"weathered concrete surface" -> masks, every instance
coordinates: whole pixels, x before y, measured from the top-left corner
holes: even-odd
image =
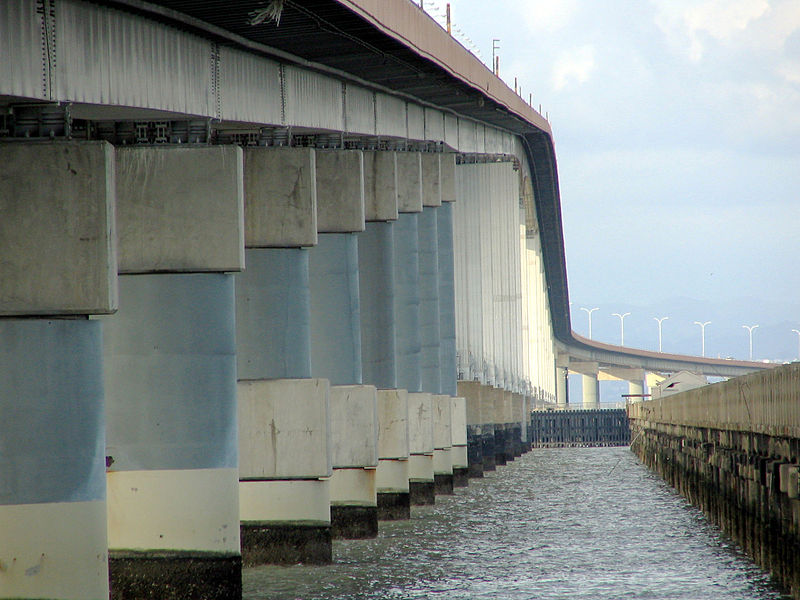
[[[0,316],[82,314],[106,314],[117,310],[117,253],[114,211],[114,148],[106,142],[0,143],[0,312]]]
[[[317,243],[317,199],[315,150],[311,148],[271,148],[260,147],[244,149],[244,174],[245,244],[248,248],[271,247],[297,247],[312,246]]]
[[[329,386],[325,379],[285,379],[281,380],[240,380],[237,385],[239,434],[239,469],[241,478],[280,479],[330,477],[331,465],[329,430]]]
[[[442,201],[440,163],[440,154],[436,153],[421,153],[423,206],[437,207],[441,205]]]
[[[398,217],[398,174],[396,152],[388,151],[363,151],[364,165],[365,215],[366,221],[395,221]]]
[[[236,272],[244,269],[244,211],[243,156],[241,148],[235,146],[171,147],[120,147],[116,149],[116,164],[117,224],[119,240],[119,273],[180,272]]]
[[[363,153],[359,150],[316,150],[317,228],[319,233],[343,233],[365,231],[365,210],[364,203],[365,197]]]
[[[798,599],[800,595],[800,470],[800,364],[795,363],[652,401],[631,404],[628,410],[631,421],[632,449],[647,466],[657,472],[731,536],[759,566],[767,570]]]
[[[400,152],[396,155],[398,190],[398,211],[402,213],[415,213],[422,212],[423,204],[422,171],[421,154],[416,152]]]
[[[455,166],[455,154],[449,153],[440,154],[440,176],[441,202],[452,202],[456,201]]]

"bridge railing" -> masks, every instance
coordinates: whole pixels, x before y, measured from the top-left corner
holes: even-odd
[[[628,407],[629,419],[726,430],[745,431],[783,437],[800,437],[800,362],[739,377],[659,399],[630,403]]]

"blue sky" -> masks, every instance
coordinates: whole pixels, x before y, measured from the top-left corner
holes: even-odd
[[[697,354],[691,320],[712,320],[721,341],[706,354],[746,358],[747,334],[740,325],[759,323],[762,348],[770,341],[776,358],[791,359],[797,354],[797,337],[790,329],[800,327],[800,6],[799,0],[618,0],[600,3],[593,0],[450,0],[455,33],[490,63],[493,38],[499,38],[500,76],[512,86],[516,76],[524,97],[548,114],[555,134],[574,330],[586,335],[586,316],[578,307],[608,306],[594,318],[595,339],[618,343],[619,320],[609,312],[633,312],[626,324],[635,340],[636,322],[649,333],[637,346],[654,345],[656,325],[651,317],[669,314],[673,306],[693,307],[685,316],[675,307],[670,327],[686,327],[686,345],[671,350]],[[425,0],[426,9],[443,12],[445,1]],[[597,325],[608,320],[608,332]]]

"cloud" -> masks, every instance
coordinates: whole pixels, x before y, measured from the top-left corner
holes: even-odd
[[[553,85],[555,90],[558,91],[564,88],[572,82],[582,84],[588,81],[591,73],[595,68],[596,64],[595,59],[595,48],[591,45],[586,45],[571,49],[561,54],[556,60],[553,67]]]
[[[564,28],[572,19],[578,7],[578,0],[517,0],[515,8],[523,17],[528,28],[535,31],[543,30],[550,32]]]
[[[771,12],[768,0],[706,0],[700,3],[690,0],[652,0],[657,9],[656,23],[673,43],[685,49],[692,61],[697,62],[704,57],[706,41],[710,38],[720,42],[727,41],[747,29],[756,21]]]

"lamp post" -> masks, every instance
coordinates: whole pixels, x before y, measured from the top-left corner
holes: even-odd
[[[630,315],[632,313],[628,312],[627,312],[623,314],[616,313],[612,313],[612,316],[615,316],[619,317],[620,321],[621,329],[621,341],[620,346],[624,346],[624,319],[625,317]]]
[[[705,327],[711,322],[705,322],[701,323],[701,322],[696,321],[693,323],[701,327],[701,356],[705,358]]]
[[[794,329],[791,330],[798,335],[798,360],[800,360],[800,330]]]
[[[592,339],[592,313],[597,310],[599,310],[599,306],[591,309],[588,309],[581,306],[581,310],[585,311],[588,315],[588,335],[589,339]]]
[[[658,349],[659,353],[662,352],[662,325],[663,321],[669,319],[668,315],[660,318],[654,317],[658,324]]]
[[[752,336],[753,330],[759,327],[759,325],[751,325],[753,326],[742,325],[742,327],[748,330],[749,338],[749,360],[753,361],[753,346],[752,342],[753,338]]]

